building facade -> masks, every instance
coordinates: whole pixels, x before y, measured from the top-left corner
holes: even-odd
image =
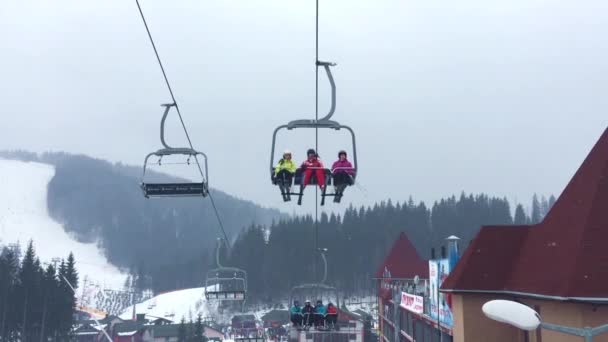
[[[381,342],[405,342],[409,341],[426,342],[449,342],[453,341],[452,334],[451,296],[440,293],[437,288],[448,275],[450,262],[449,258],[427,261],[421,258],[403,232],[394,244],[376,274],[378,290],[378,318],[379,334]]]
[[[533,225],[513,226],[489,226],[483,227],[464,253],[461,260],[442,285],[441,292],[452,295],[454,319],[454,342],[495,341],[550,342],[583,341],[582,337],[559,333],[542,326],[535,331],[522,331],[514,327],[490,320],[483,315],[481,308],[485,302],[495,299],[505,299],[519,302],[528,306],[537,312],[544,323],[576,328],[593,327],[608,324],[608,130],[606,130],[541,223]],[[608,342],[608,333],[592,337],[594,342]]]

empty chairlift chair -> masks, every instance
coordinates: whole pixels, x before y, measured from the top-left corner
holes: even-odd
[[[220,264],[220,254],[222,243],[222,239],[218,239],[218,245],[216,251],[216,260],[217,268],[208,271],[206,275],[205,288],[205,296],[207,300],[232,301],[245,301],[247,293],[247,273],[245,270],[233,267],[225,267]]]
[[[166,119],[171,108],[175,106],[174,102],[173,104],[162,104],[165,109],[161,122],[160,129],[160,137],[163,148],[149,154],[145,157],[142,176],[141,185],[142,190],[146,198],[155,197],[206,197],[208,194],[208,175],[207,158],[205,154],[188,147],[173,148],[167,145],[164,135]],[[173,156],[175,155],[181,155],[187,158],[185,164],[192,165],[198,168],[201,178],[200,182],[148,182],[146,176],[146,171],[149,164],[150,157],[154,156],[158,157],[157,165],[162,165],[162,158],[168,156]],[[202,156],[202,167],[198,158]]]

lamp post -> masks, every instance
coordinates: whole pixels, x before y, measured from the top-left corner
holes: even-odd
[[[512,325],[523,330],[530,331],[536,330],[539,327],[543,329],[559,332],[580,337],[584,337],[585,342],[593,342],[593,337],[603,333],[608,332],[608,324],[603,325],[591,328],[591,327],[578,328],[542,322],[539,314],[528,306],[517,302],[506,300],[493,300],[487,302],[482,306],[482,310],[487,317],[496,321]]]

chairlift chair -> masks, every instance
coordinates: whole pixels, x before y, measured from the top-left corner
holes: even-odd
[[[344,129],[350,133],[352,141],[353,161],[353,169],[352,181],[345,186],[354,186],[358,168],[356,142],[356,137],[354,131],[349,126],[343,125],[336,121],[330,120],[335,111],[336,105],[336,88],[330,67],[335,65],[334,63],[318,61],[316,67],[323,66],[328,77],[331,87],[331,106],[327,115],[321,119],[315,120],[306,119],[290,121],[289,123],[277,127],[274,131],[272,140],[270,162],[270,171],[273,184],[276,183],[274,176],[275,166],[275,160],[276,140],[278,132],[284,129],[291,130],[303,128],[312,129],[332,129],[337,131]],[[285,200],[289,200],[291,195],[298,195],[298,205],[301,205],[304,187],[302,182],[303,178],[303,171],[298,167],[294,177],[294,183],[300,185],[300,192],[297,193],[291,192],[291,184],[284,184],[278,183],[282,194]],[[322,195],[321,205],[325,205],[325,197],[336,197],[338,202],[342,198],[344,188],[340,192],[327,193],[327,187],[332,183],[334,171],[324,167],[325,181],[326,186],[323,188]],[[311,181],[310,185],[317,185],[316,177],[311,177]]]
[[[312,304],[319,300],[323,301],[324,305],[326,305],[330,302],[337,306],[339,298],[337,289],[335,287],[325,284],[327,277],[327,259],[325,255],[327,249],[323,248],[319,248],[318,251],[322,257],[324,270],[321,282],[315,283],[308,283],[299,285],[292,288],[290,292],[290,301],[289,305],[293,305],[294,301],[298,300],[303,303],[306,300],[310,300]],[[292,327],[292,329],[299,330],[299,327]],[[291,313],[289,313],[291,319]]]
[[[207,156],[203,153],[188,147],[181,147],[177,148],[169,146],[165,141],[164,133],[165,131],[165,122],[171,108],[177,105],[173,103],[171,104],[162,104],[165,110],[161,120],[160,131],[160,137],[163,148],[149,154],[145,157],[141,182],[141,188],[146,198],[155,197],[155,198],[162,197],[206,197],[208,194],[208,175]],[[176,155],[182,155],[187,157],[186,164],[191,165],[191,158],[195,158],[192,164],[196,164],[199,169],[202,178],[200,182],[148,182],[146,179],[146,173],[150,158],[154,156],[158,157],[157,165],[162,165],[162,158],[168,156],[173,156]],[[202,156],[203,166],[200,166],[198,158]]]
[[[208,270],[206,277],[205,296],[207,300],[232,301],[243,301],[246,299],[247,287],[247,276],[246,271],[237,268],[229,267],[220,267],[209,271]]]
[[[217,268],[208,271],[206,275],[205,288],[205,296],[207,300],[230,301],[245,301],[247,292],[247,273],[245,270],[234,267],[225,267],[220,264],[220,252],[222,243],[222,239],[218,239],[218,246],[216,250],[216,260]]]

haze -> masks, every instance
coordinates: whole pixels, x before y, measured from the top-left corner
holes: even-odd
[[[321,0],[320,59],[339,63],[333,70],[339,91],[335,119],[357,131],[361,187],[349,189],[342,203],[368,204],[388,198],[432,201],[461,191],[484,192],[527,205],[533,193],[558,195],[606,126],[608,104],[607,1],[566,1],[532,0],[486,1]],[[2,105],[0,149],[59,150],[140,165],[148,152],[159,149],[158,126],[162,110],[159,103],[171,102],[134,1],[5,1],[0,12],[0,98]],[[177,0],[173,1],[141,0],[142,5],[196,148],[209,154],[211,186],[244,198],[291,212],[296,204],[284,205],[277,189],[270,185],[268,170],[271,136],[275,127],[293,119],[314,118],[314,0]],[[307,147],[314,145],[314,132],[282,134],[277,150],[292,149],[300,162]],[[321,135],[319,150],[326,163],[332,163],[339,148],[350,150],[343,132]],[[320,114],[326,110],[329,96],[326,78],[320,73]],[[169,133],[175,146],[186,143],[175,116]],[[310,210],[314,200],[310,192],[301,210]]]

